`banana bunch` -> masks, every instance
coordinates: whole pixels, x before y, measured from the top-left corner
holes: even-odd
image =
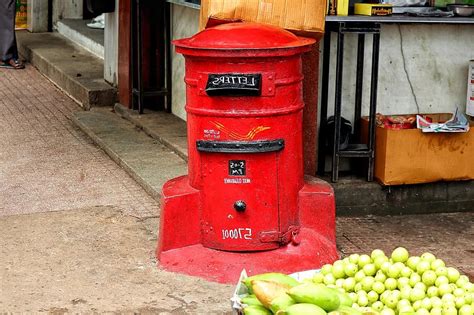
[[[317,284],[310,282],[301,283],[287,275],[279,273],[266,273],[246,278],[243,282],[247,287],[250,294],[242,299],[242,303],[246,305],[243,311],[245,315],[269,315],[273,314],[280,315],[364,315],[376,315],[377,313],[370,309],[364,310],[357,310],[351,307],[353,303],[351,298],[348,294],[337,289],[328,287],[323,284]]]

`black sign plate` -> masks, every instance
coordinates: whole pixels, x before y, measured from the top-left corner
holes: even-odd
[[[226,73],[224,74],[209,74],[206,89],[207,95],[212,96],[261,96],[261,82],[262,74],[248,74]]]
[[[229,160],[228,169],[229,176],[245,176],[246,174],[246,161],[244,160]]]

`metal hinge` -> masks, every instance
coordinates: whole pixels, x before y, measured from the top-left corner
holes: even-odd
[[[300,230],[300,226],[290,226],[286,232],[272,231],[264,231],[259,233],[259,240],[264,243],[276,242],[280,244],[281,245],[285,245],[291,242],[295,245],[299,244],[299,240],[298,235]]]

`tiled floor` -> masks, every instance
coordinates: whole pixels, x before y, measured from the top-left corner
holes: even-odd
[[[349,218],[339,218],[337,226],[337,241],[339,249],[346,255],[353,253],[370,253],[374,248],[379,248],[390,254],[393,249],[399,246],[407,248],[411,255],[420,255],[425,252],[430,252],[442,259],[450,266],[454,266],[474,280],[474,212],[466,212],[464,213],[413,215],[375,217],[377,216]]]
[[[94,146],[88,138],[71,123],[70,119],[72,112],[81,110],[78,105],[58,89],[29,64],[23,71],[0,70],[0,216],[38,212],[65,210],[94,206],[113,206],[121,209],[124,213],[139,217],[154,216],[158,215],[158,204],[100,149]]]

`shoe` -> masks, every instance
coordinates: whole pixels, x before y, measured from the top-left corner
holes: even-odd
[[[105,27],[105,18],[104,14],[102,14],[92,19],[91,23],[86,24],[89,28],[98,29],[104,29]]]
[[[0,68],[13,69],[17,70],[20,69],[24,69],[25,67],[25,65],[17,59],[11,58],[13,59],[11,59],[7,61],[2,61],[0,64]]]

